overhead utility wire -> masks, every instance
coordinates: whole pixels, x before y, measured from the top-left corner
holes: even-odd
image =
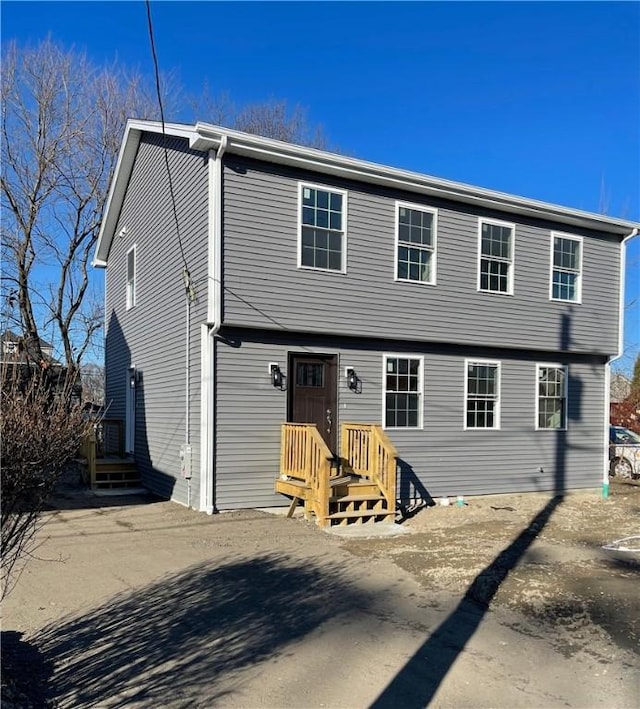
[[[172,208],[172,213],[174,218],[179,247],[184,267],[183,274],[187,296],[191,300],[195,300],[196,295],[192,284],[181,236],[176,204],[175,194],[168,155],[167,138],[165,127],[164,111],[161,92],[158,63],[155,45],[151,13],[150,0],[145,1],[146,6],[150,44],[153,62],[157,98],[160,112],[164,156]]]

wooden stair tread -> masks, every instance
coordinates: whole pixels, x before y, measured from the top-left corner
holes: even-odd
[[[359,510],[340,512],[333,513],[328,515],[327,519],[333,520],[363,517],[395,516],[395,513],[388,510],[374,510],[371,509],[367,510]]]
[[[386,501],[383,495],[370,494],[372,495],[351,495],[331,497],[329,502],[343,503],[356,502],[379,501]]]
[[[352,484],[354,481],[352,475],[345,474],[347,475],[343,475],[329,479],[329,483],[331,487],[344,484]]]

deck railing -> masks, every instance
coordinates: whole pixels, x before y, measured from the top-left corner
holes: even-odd
[[[367,477],[376,484],[387,501],[389,510],[395,511],[396,495],[396,466],[397,451],[380,425],[371,424],[342,423],[341,454],[347,465],[348,469],[359,475]]]
[[[287,478],[302,481],[310,488],[311,494],[310,499],[305,501],[305,506],[308,502],[312,511],[316,516],[319,526],[324,526],[328,523],[331,462],[333,456],[314,424],[299,424],[287,423],[282,425],[281,460],[280,473]]]

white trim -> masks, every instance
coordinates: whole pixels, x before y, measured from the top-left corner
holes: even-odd
[[[477,254],[477,291],[483,293],[487,293],[499,295],[514,295],[515,266],[515,252],[516,224],[500,220],[489,218],[479,217],[477,231],[478,231]],[[482,228],[483,224],[494,225],[511,229],[509,263],[508,261],[507,291],[499,291],[481,288],[481,271],[482,249]],[[494,257],[486,257],[501,262],[505,260]]]
[[[135,243],[126,251],[125,264],[126,277],[125,279],[126,285],[125,302],[127,311],[128,311],[136,307],[138,294],[137,291],[137,244]],[[133,279],[129,280],[129,254],[133,252]],[[130,296],[130,282],[133,285]]]
[[[335,273],[346,274],[347,270],[347,236],[348,192],[344,190],[327,185],[318,184],[305,181],[298,181],[298,203],[297,226],[297,268],[303,270],[316,271],[324,273]],[[302,209],[303,205],[302,192],[303,188],[308,188],[325,192],[342,195],[342,228],[341,232],[342,236],[341,249],[341,267],[339,270],[335,269],[306,266],[302,264]],[[336,230],[326,229],[326,231],[336,233]]]
[[[412,283],[433,286],[437,285],[437,244],[438,222],[438,210],[432,207],[408,202],[401,200],[395,200],[395,223],[394,228],[395,236],[394,241],[395,245],[394,252],[394,281],[404,283]],[[432,256],[431,267],[431,280],[427,281],[421,281],[408,278],[399,278],[398,273],[399,224],[399,214],[400,208],[404,208],[422,212],[429,213],[433,216],[432,225],[432,248],[417,244],[411,245],[419,249],[430,252]]]
[[[201,396],[200,413],[200,486],[199,511],[213,514],[214,454],[214,369],[215,365],[214,356],[214,340],[207,325],[202,323],[200,328],[201,344],[201,385],[200,392]]]
[[[534,427],[536,431],[546,431],[555,432],[568,430],[568,387],[569,369],[567,364],[555,362],[537,362],[535,372],[535,425]],[[539,425],[539,373],[541,367],[562,369],[564,374],[563,398],[564,400],[564,419],[563,426],[556,428],[541,428]]]
[[[464,400],[463,423],[463,430],[476,431],[480,431],[501,430],[501,400],[502,396],[501,387],[501,361],[478,358],[465,358],[464,363]],[[489,365],[497,367],[497,390],[495,399],[496,405],[494,412],[494,427],[471,427],[467,426],[468,379],[468,370],[469,364]]]
[[[549,300],[554,302],[576,304],[582,304],[583,259],[584,243],[584,238],[580,235],[569,234],[555,231],[551,231],[550,236],[550,260],[549,283]],[[579,251],[579,258],[577,286],[577,297],[574,299],[553,298],[553,291],[554,255],[554,243],[556,237],[562,239],[570,240],[579,242],[580,246]]]
[[[382,426],[384,430],[410,431],[419,430],[423,430],[424,426],[424,356],[404,353],[383,353],[382,368],[382,417],[381,415]],[[417,392],[419,399],[419,415],[418,426],[406,426],[402,427],[386,425],[386,396],[387,392],[386,388],[387,360],[393,358],[400,359],[415,360],[419,360],[419,387]],[[394,392],[398,394],[404,392]],[[416,392],[406,392],[410,394]]]

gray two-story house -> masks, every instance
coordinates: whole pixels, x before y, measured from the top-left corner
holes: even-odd
[[[106,268],[106,399],[110,416],[123,419],[127,450],[134,455],[144,484],[155,493],[204,511],[278,505],[287,501],[273,489],[281,470],[281,430],[284,422],[313,423],[337,462],[343,453],[338,432],[344,421],[379,425],[397,451],[397,495],[398,499],[600,487],[608,472],[609,361],[620,352],[625,241],[637,233],[636,224],[199,123],[184,125],[128,122],[97,245],[95,265]]]

